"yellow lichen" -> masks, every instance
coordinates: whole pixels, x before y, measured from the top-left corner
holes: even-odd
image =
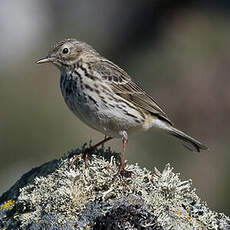
[[[8,200],[6,203],[1,206],[1,209],[4,210],[8,208],[12,208],[11,205],[12,207],[15,203],[15,201],[13,200]],[[4,229],[3,228],[3,230],[4,230]]]
[[[176,213],[176,214],[181,216],[182,214],[182,212],[177,210]]]

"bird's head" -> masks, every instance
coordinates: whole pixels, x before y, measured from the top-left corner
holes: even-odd
[[[98,54],[92,47],[85,43],[77,40],[75,39],[66,39],[64,40],[59,42],[48,52],[48,56],[43,58],[42,58],[36,62],[37,64],[48,63],[52,63],[60,69],[64,69],[76,63],[82,55],[86,56],[91,54],[98,55]]]

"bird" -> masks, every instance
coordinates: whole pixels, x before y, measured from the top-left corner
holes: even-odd
[[[198,152],[209,149],[201,142],[176,128],[166,114],[154,99],[143,89],[136,83],[132,79],[124,70],[100,54],[91,46],[86,43],[73,38],[68,38],[56,43],[49,51],[47,56],[38,60],[36,64],[48,63],[52,63],[59,69],[61,74],[60,81],[61,92],[68,107],[80,120],[92,128],[104,134],[105,138],[101,141],[93,146],[85,152],[86,158],[92,149],[97,147],[114,138],[121,138],[122,142],[121,162],[118,168],[117,176],[125,169],[125,154],[128,142],[128,136],[132,133],[138,131],[145,131],[152,128],[160,129],[166,133],[179,139],[189,150]]]

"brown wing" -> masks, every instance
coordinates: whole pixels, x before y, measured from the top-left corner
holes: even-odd
[[[173,125],[171,121],[169,119],[166,114],[159,106],[151,96],[149,95],[140,87],[134,82],[132,80],[128,74],[123,70],[111,62],[105,59],[104,59],[97,62],[93,63],[93,69],[100,73],[100,76],[105,80],[109,81],[112,87],[112,88],[116,94],[137,106],[145,110],[163,120],[167,122],[171,125]]]

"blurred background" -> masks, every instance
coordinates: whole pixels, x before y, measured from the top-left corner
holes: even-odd
[[[137,162],[143,167],[151,169],[155,166],[162,171],[166,163],[170,162],[176,172],[180,172],[183,180],[191,178],[199,196],[213,209],[230,215],[230,204],[229,195],[230,191],[229,168],[230,159],[229,148],[230,124],[229,120],[230,108],[230,1],[216,0],[183,1],[149,0],[136,1],[132,0],[99,0],[95,1],[75,0],[63,1],[59,0],[41,1],[23,0],[19,1],[1,0],[0,9],[0,42],[1,46],[0,55],[0,194],[7,190],[25,172],[45,162],[59,157],[67,151],[78,147],[92,139],[94,143],[102,139],[103,135],[91,129],[77,119],[68,109],[64,102],[59,87],[60,72],[53,65],[36,65],[35,61],[46,55],[51,46],[56,42],[65,38],[72,37],[87,42],[105,56],[126,70],[132,78],[150,93],[162,107],[176,126],[209,146],[210,150],[202,153],[191,153],[173,138],[151,131],[135,134],[130,137],[126,159],[131,163]],[[117,139],[106,145],[117,151],[121,151],[121,140]]]

